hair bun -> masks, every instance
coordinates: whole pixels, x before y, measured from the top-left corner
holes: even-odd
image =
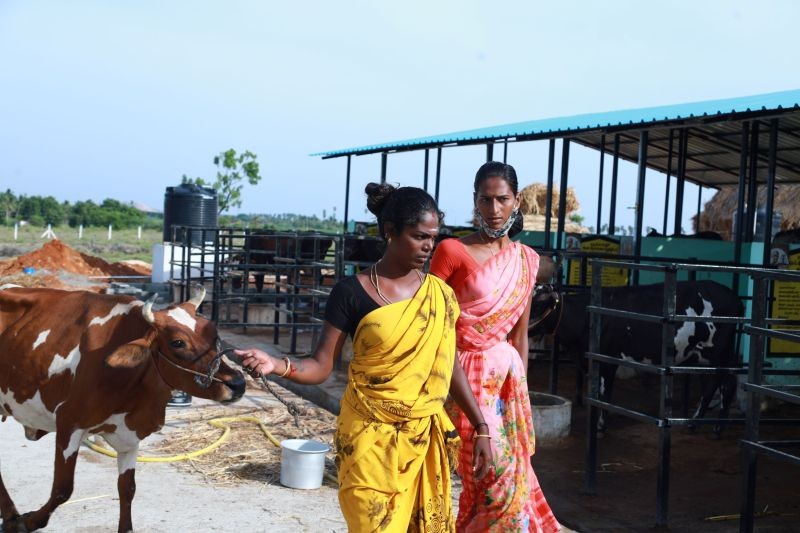
[[[367,209],[376,216],[379,216],[383,208],[390,197],[397,189],[393,186],[387,183],[383,183],[379,184],[373,182],[366,185],[365,190],[367,197]]]

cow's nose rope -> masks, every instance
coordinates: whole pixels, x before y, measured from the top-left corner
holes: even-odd
[[[158,355],[165,361],[176,368],[194,375],[195,382],[200,386],[207,389],[214,381],[223,384],[226,382],[214,376],[221,365],[221,357],[233,351],[233,349],[229,349],[217,353],[217,354],[209,365],[208,371],[204,374],[178,364],[174,362],[163,354],[160,350],[157,351]]]

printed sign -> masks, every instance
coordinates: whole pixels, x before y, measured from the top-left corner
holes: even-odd
[[[586,236],[579,240],[572,241],[578,245],[580,250],[586,252],[611,255],[619,255],[621,247],[620,242],[615,239],[604,236]],[[628,268],[616,268],[604,265],[600,283],[603,287],[624,286],[628,285]],[[580,261],[576,260],[571,260],[569,270],[569,283],[576,285],[580,284]],[[591,265],[587,265],[586,274],[586,281],[585,285],[591,285],[592,273]],[[570,235],[567,238],[567,249],[569,249],[570,239]]]
[[[800,282],[774,281],[773,286],[774,300],[772,310],[772,318],[777,318],[800,321]],[[800,343],[779,339],[770,339],[770,356],[783,355],[800,356]],[[783,255],[776,253],[771,255],[780,263],[787,262],[786,268],[790,270],[800,270],[800,248]],[[780,326],[779,329],[791,330],[800,328],[800,326]],[[779,249],[775,248],[773,252]]]

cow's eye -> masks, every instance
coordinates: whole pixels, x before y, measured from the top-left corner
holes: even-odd
[[[184,341],[182,340],[174,340],[170,342],[171,347],[178,349],[184,348],[186,345]]]

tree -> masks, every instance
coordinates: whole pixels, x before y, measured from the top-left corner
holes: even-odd
[[[6,191],[0,194],[0,214],[3,218],[3,224],[16,218],[19,207],[19,200],[9,188]]]
[[[252,185],[256,185],[261,180],[259,163],[255,154],[249,151],[239,154],[232,148],[215,156],[213,161],[217,168],[216,179],[212,185],[201,178],[197,178],[193,180],[185,175],[181,178],[183,183],[193,183],[203,186],[211,186],[217,191],[218,199],[218,215],[233,207],[240,207],[242,203],[241,194],[244,185],[242,182],[245,178]]]

